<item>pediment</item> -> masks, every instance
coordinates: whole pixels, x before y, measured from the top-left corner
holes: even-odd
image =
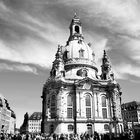
[[[93,79],[92,79],[88,77],[87,77],[85,78],[84,78],[75,82],[77,84],[86,84],[84,83],[91,85],[97,85],[101,83],[97,80]]]

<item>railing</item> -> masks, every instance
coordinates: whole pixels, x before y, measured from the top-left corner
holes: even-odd
[[[93,65],[91,66],[96,65],[94,61],[92,60],[81,58],[74,58],[72,59],[68,59],[65,63],[65,65],[74,64],[84,64]]]

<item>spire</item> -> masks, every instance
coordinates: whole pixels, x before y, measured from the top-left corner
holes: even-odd
[[[110,64],[109,59],[105,50],[104,51],[102,62],[102,65],[108,64],[109,65]]]
[[[102,70],[101,79],[106,80],[110,79],[114,80],[114,75],[111,69],[111,65],[109,60],[109,56],[108,58],[106,51],[104,50],[102,61],[102,67],[101,65]]]
[[[56,55],[55,54],[55,59],[53,63],[52,69],[50,73],[50,76],[54,78],[55,77],[60,77],[64,76],[64,65],[62,55],[62,46],[58,45],[58,49]]]
[[[61,59],[62,59],[62,48],[59,44],[58,46],[58,49],[56,54],[55,57],[56,55],[56,60]]]
[[[75,11],[73,19],[79,19],[79,17],[78,17],[76,12]]]

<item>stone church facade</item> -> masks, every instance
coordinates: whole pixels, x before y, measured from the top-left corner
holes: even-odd
[[[72,20],[69,28],[70,30],[70,35],[67,42],[65,46],[60,46],[59,44],[55,57],[49,77],[44,85],[43,89],[42,98],[42,121],[41,128],[43,133],[54,133],[58,134],[65,133],[87,133],[91,134],[95,131],[99,133],[121,133],[123,130],[123,126],[121,112],[121,93],[119,84],[115,81],[114,76],[109,59],[105,50],[103,54],[101,69],[101,75],[98,75],[98,69],[95,62],[95,54],[91,48],[91,44],[85,44],[84,37],[82,31],[82,25],[80,19],[75,15]]]

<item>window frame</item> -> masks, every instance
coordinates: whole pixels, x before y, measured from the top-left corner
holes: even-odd
[[[89,93],[85,95],[85,102],[86,114],[86,118],[89,118],[87,119],[92,118],[92,98],[90,94]]]
[[[67,118],[73,118],[73,104],[72,95],[70,94],[68,94],[67,99],[67,114]],[[68,103],[70,100],[71,101],[72,102]],[[70,98],[71,98],[72,99],[70,99]]]
[[[109,118],[108,117],[107,103],[107,99],[105,95],[102,95],[101,97],[101,101],[102,113],[102,117],[105,119]]]

